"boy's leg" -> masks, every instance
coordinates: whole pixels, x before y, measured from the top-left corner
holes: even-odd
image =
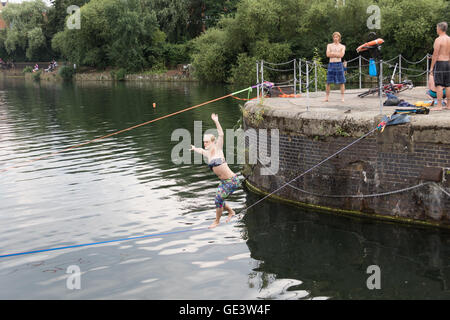
[[[229,214],[228,213],[228,217],[226,221],[227,222],[229,222],[231,219],[235,214],[234,210],[232,210],[232,209],[226,202],[224,206],[225,210],[227,210]]]
[[[446,109],[450,109],[450,103],[449,105],[450,100],[450,96],[449,93],[450,87],[446,87],[445,90],[446,94],[446,98],[447,102],[446,105]]]
[[[344,102],[345,85],[344,83],[340,85],[341,97],[341,101]]]
[[[216,218],[214,222],[208,227],[210,228],[214,228],[220,223],[220,219],[223,212],[223,207],[221,208],[216,208]]]
[[[328,83],[327,82],[326,89],[326,97],[324,101],[324,102],[328,102],[330,91],[330,87],[332,86]]]
[[[213,228],[217,226],[220,222],[220,219],[224,209],[224,195],[225,191],[223,186],[223,182],[221,182],[218,187],[216,191],[215,200],[216,212],[216,216],[215,220],[209,227],[209,228]]]
[[[438,111],[442,110],[443,91],[443,87],[441,86],[436,86],[437,98],[437,106],[434,108],[429,109],[433,111]]]

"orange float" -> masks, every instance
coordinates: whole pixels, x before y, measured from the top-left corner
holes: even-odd
[[[366,43],[365,43],[358,47],[356,50],[358,53],[362,51],[365,51],[376,46],[380,45],[384,43],[384,40],[380,38],[377,39]]]

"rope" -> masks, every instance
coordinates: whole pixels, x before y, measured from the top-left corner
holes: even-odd
[[[387,192],[373,194],[363,195],[324,195],[306,191],[295,186],[291,185],[288,185],[291,187],[295,189],[304,193],[316,196],[318,196],[330,198],[365,198],[378,197],[390,195],[412,190],[423,186],[426,185],[430,184],[430,182],[425,182],[427,183],[421,183],[417,185],[414,186]]]
[[[387,63],[394,60],[398,59],[398,58],[400,55],[397,56],[391,59],[384,61],[384,60],[382,61]]]
[[[385,192],[365,195],[361,194],[362,195],[327,195],[316,193],[310,192],[290,184],[288,185],[292,188],[299,191],[310,195],[329,198],[365,198],[385,196],[400,193],[407,191],[408,191],[421,187],[425,185],[431,184],[431,182],[426,182],[410,187],[408,187],[392,191]],[[257,158],[257,159],[260,163],[262,165],[274,175],[276,174],[268,167],[264,165],[258,157]],[[444,189],[443,192],[450,196]],[[439,184],[438,187],[440,187]]]
[[[272,71],[286,72],[290,71],[289,72],[296,70],[294,69],[277,69],[266,66],[264,66],[264,68]]]
[[[278,96],[281,98],[294,98],[301,97],[301,94],[287,94],[284,92],[282,90],[280,86],[275,87],[280,91],[281,95]]]
[[[439,185],[435,183],[433,184],[438,187],[441,191],[449,197],[450,197],[450,193],[445,190],[444,188]]]
[[[246,101],[250,101],[255,99],[258,97],[250,98],[250,99],[235,97],[233,96],[231,97],[237,100]]]
[[[0,255],[0,258],[4,258],[8,257],[24,255],[39,253],[53,251],[68,249],[82,247],[91,246],[101,244],[133,240],[159,236],[170,235],[181,233],[200,231],[204,230],[208,230],[210,228],[192,228],[194,229],[189,229],[169,232],[153,234],[140,236],[129,237],[125,238],[94,242],[75,245],[57,247],[53,248],[44,249],[13,253]]]
[[[406,76],[411,77],[417,77],[422,76],[428,72],[426,71],[425,71],[421,73],[416,75],[411,75],[409,74]]]
[[[264,64],[277,65],[283,65],[291,63],[296,60],[294,59],[291,60],[287,62],[278,63],[274,63],[263,60]]]
[[[421,59],[421,60],[416,62],[412,62],[408,60],[402,56],[401,57],[403,60],[410,64],[418,64],[425,60],[427,57],[428,59],[428,53],[426,56]]]
[[[284,84],[288,84],[294,82],[294,79],[292,79],[284,82],[274,83],[274,86],[282,85]]]
[[[347,63],[349,63],[359,59],[359,56],[355,58],[347,61]]]
[[[39,160],[42,160],[61,153],[69,151],[76,148],[84,146],[88,144],[93,143],[118,134],[129,131],[136,128],[170,117],[202,106],[221,100],[234,95],[251,89],[252,88],[248,88],[232,93],[231,93],[221,97],[198,104],[172,113],[137,125],[124,129],[102,136],[98,138],[93,139],[86,142],[71,146],[62,150],[58,151],[42,156],[25,161],[16,165],[7,167],[0,170],[0,173],[2,173],[12,169],[24,166],[30,164]]]
[[[321,161],[320,162],[304,172],[293,179],[285,183],[284,184],[257,201],[239,213],[240,214],[247,211],[251,208],[277,192],[293,182],[321,165],[339,154],[366,137],[371,134],[379,128],[377,127],[374,128],[367,133],[362,136],[351,143],[330,156]]]

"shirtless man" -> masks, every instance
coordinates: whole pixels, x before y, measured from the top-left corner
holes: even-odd
[[[329,59],[329,62],[327,74],[326,97],[324,101],[328,102],[330,91],[331,82],[332,83],[340,84],[341,98],[342,102],[344,102],[345,83],[346,81],[344,73],[344,67],[341,61],[345,54],[346,47],[340,43],[341,39],[341,36],[339,32],[333,32],[333,43],[327,45],[327,49],[326,54]]]
[[[442,22],[437,25],[436,30],[439,37],[435,40],[434,45],[434,49],[430,71],[433,72],[437,95],[437,106],[430,110],[436,111],[443,110],[442,102],[443,100],[443,91],[445,87],[447,94],[447,107],[444,109],[450,109],[449,103],[450,78],[450,37],[446,33],[448,26],[447,22]]]

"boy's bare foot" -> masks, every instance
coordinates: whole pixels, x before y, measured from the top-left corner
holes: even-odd
[[[211,224],[208,228],[213,229],[211,228],[215,228],[218,224],[219,225],[220,222],[216,221],[213,221],[215,222]]]
[[[327,102],[328,102],[328,98],[326,98],[322,101]]]
[[[228,216],[228,218],[226,220],[227,223],[231,221],[232,218],[235,214],[234,210],[230,210]]]

